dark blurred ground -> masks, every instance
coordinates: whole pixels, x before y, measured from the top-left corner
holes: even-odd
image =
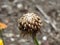
[[[5,43],[5,45],[34,45],[32,38],[27,36],[27,37],[24,38],[20,36],[20,33],[18,29],[17,22],[18,18],[20,17],[25,13],[29,12],[33,12],[39,14],[39,15],[41,18],[44,24],[44,25],[41,30],[42,30],[42,34],[40,35],[41,34],[37,34],[37,37],[40,44],[43,43],[42,45],[46,45],[44,44],[49,45],[60,45],[60,0],[0,0],[0,21],[1,21],[7,24],[8,26],[9,27],[5,30],[4,30],[3,34]],[[41,13],[40,10],[39,9],[43,10],[44,12]],[[46,14],[42,14],[42,13],[46,13],[48,15],[44,16]]]

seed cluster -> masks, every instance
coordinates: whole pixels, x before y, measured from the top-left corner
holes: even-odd
[[[36,15],[38,14],[32,13],[26,13],[28,14],[24,14],[19,20],[18,18],[18,24],[19,28],[23,33],[28,34],[37,33],[40,29],[42,25],[42,22],[39,16]]]

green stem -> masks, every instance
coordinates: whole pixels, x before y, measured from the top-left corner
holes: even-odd
[[[2,31],[0,29],[0,38],[4,37],[2,35]]]
[[[33,40],[36,45],[40,45],[39,44],[37,40],[35,36]]]
[[[0,30],[0,37],[3,41],[4,45],[5,45],[2,33],[2,30]]]
[[[35,45],[39,45],[38,41],[36,37],[36,35],[32,35],[33,40]]]

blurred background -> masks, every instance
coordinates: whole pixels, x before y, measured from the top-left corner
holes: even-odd
[[[3,31],[3,34],[5,45],[34,45],[32,38],[29,36],[22,37],[20,34],[20,32],[18,28],[17,21],[22,15],[28,12],[31,12],[36,13],[40,16],[43,23],[43,27],[41,28],[42,34],[38,33],[37,36],[38,40],[41,45],[60,45],[60,0],[0,0],[0,22],[2,22],[6,23],[8,27],[6,27],[8,28]]]

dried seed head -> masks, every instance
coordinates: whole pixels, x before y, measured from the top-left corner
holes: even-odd
[[[30,34],[35,33],[36,34],[40,29],[42,25],[42,22],[39,16],[36,15],[38,14],[32,13],[26,13],[28,14],[24,14],[20,19],[18,19],[19,30],[20,28],[21,32],[23,32],[25,34]]]

